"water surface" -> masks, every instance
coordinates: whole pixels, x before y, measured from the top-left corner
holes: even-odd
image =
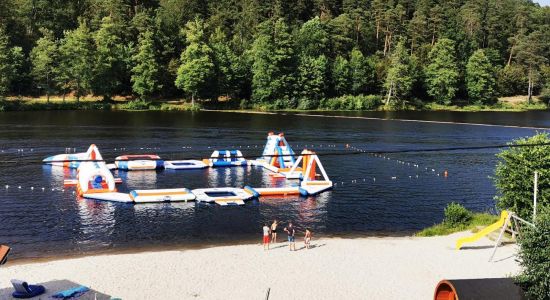
[[[258,239],[263,223],[276,218],[286,222],[293,221],[300,231],[309,226],[316,235],[354,235],[408,234],[442,220],[444,206],[451,201],[459,202],[476,211],[494,211],[494,189],[490,177],[494,171],[496,149],[488,150],[395,154],[378,157],[370,155],[321,155],[330,152],[343,152],[355,148],[375,151],[503,144],[515,138],[535,134],[534,129],[360,119],[309,117],[305,116],[211,112],[145,112],[65,111],[61,112],[0,112],[0,243],[12,245],[14,258],[43,257],[142,247],[231,243]],[[122,154],[156,153],[165,158],[205,158],[215,149],[239,149],[248,156],[260,155],[268,131],[284,132],[296,152],[307,146],[317,151],[330,177],[336,184],[335,189],[314,197],[265,198],[249,202],[241,208],[191,203],[133,205],[77,199],[70,188],[63,190],[63,179],[75,177],[74,171],[44,166],[38,162],[46,156],[65,152],[67,147],[80,152],[94,142],[108,161]],[[116,172],[124,181],[119,190],[181,187],[196,188],[249,185],[259,187],[285,184],[269,178],[266,170],[256,167],[238,167],[187,171],[166,171]],[[478,123],[538,127],[550,127],[549,112],[505,113],[457,113],[443,112],[377,113],[342,113],[342,115]],[[447,169],[449,177],[442,176]]]

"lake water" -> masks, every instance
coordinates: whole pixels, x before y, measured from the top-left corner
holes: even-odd
[[[240,207],[228,207],[191,203],[130,205],[77,199],[70,188],[63,191],[63,179],[74,177],[74,171],[43,166],[40,162],[44,157],[65,152],[67,147],[82,153],[92,142],[97,145],[105,159],[110,160],[121,154],[158,153],[163,159],[208,157],[214,149],[240,149],[246,157],[260,155],[268,131],[283,132],[297,153],[304,147],[312,148],[320,154],[331,152],[351,152],[350,148],[378,151],[505,144],[515,138],[534,134],[537,129],[455,124],[445,124],[384,120],[303,116],[212,112],[138,112],[67,111],[63,112],[18,112],[0,113],[0,242],[13,247],[13,258],[46,257],[138,248],[196,246],[259,240],[263,223],[276,218],[284,222],[293,221],[300,231],[309,226],[317,236],[395,235],[408,234],[442,220],[444,206],[451,201],[459,202],[476,211],[495,211],[493,198],[495,193],[490,177],[494,172],[497,150],[487,150],[393,154],[378,157],[371,155],[321,155],[321,161],[336,186],[333,190],[314,197],[261,198]],[[116,172],[124,181],[119,190],[181,187],[196,188],[249,185],[255,187],[278,185],[267,175],[268,171],[258,167],[236,167],[187,171],[164,171]],[[537,127],[550,127],[550,112],[500,113],[402,112],[404,113],[339,113],[349,117],[374,117],[481,123]],[[447,169],[449,177],[442,176]]]

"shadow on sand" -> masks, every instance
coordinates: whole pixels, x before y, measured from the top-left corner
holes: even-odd
[[[51,297],[53,295],[61,291],[76,287],[82,285],[69,280],[53,280],[51,281],[41,283],[29,282],[29,284],[37,284],[42,285],[46,288],[46,292],[43,294],[29,299],[56,299]],[[83,300],[107,300],[111,299],[111,296],[94,290],[90,288],[90,290],[81,296],[76,299]],[[0,299],[16,299],[11,296],[12,292],[14,291],[13,287],[8,287],[10,288],[0,289]]]

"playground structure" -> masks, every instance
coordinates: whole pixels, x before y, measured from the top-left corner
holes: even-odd
[[[301,180],[300,187],[307,192],[308,195],[315,195],[319,193],[332,188],[334,184],[330,180],[324,168],[315,152],[305,149],[304,149],[288,173],[287,178],[294,178],[299,177]],[[300,162],[304,162],[301,169],[303,171],[297,175],[296,174]],[[317,167],[321,173],[322,180],[317,180]]]
[[[305,149],[296,160],[293,151],[282,133],[275,136],[271,131],[261,158],[254,161],[247,161],[239,150],[215,150],[209,159],[199,160],[188,160],[162,161],[159,156],[151,154],[141,155],[125,155],[116,157],[115,164],[107,165],[95,145],[91,145],[87,152],[78,156],[80,160],[76,179],[67,179],[63,181],[66,186],[76,185],[78,196],[89,199],[127,203],[145,203],[187,201],[193,201],[215,203],[222,205],[243,205],[244,201],[259,197],[272,196],[309,196],[317,194],[332,188],[333,184],[315,152]],[[127,193],[118,192],[115,185],[123,180],[119,178],[114,178],[111,168],[124,171],[137,170],[153,170],[161,168],[174,169],[194,169],[215,167],[249,166],[247,165],[261,166],[276,172],[268,175],[288,179],[299,179],[298,183],[294,182],[289,185],[280,187],[262,187],[254,188],[247,185],[243,188],[233,187],[225,187],[203,188],[190,190],[185,188],[139,190],[132,190]],[[43,161],[48,164],[58,161],[48,158]],[[67,167],[63,160],[59,165]]]
[[[284,136],[284,133],[280,133],[276,136],[273,132],[269,132],[267,137],[267,141],[263,150],[262,157],[256,160],[255,163],[264,167],[276,173],[284,172],[290,168],[295,164],[295,154]]]
[[[478,232],[470,236],[461,238],[457,240],[455,246],[456,250],[460,250],[466,243],[472,243],[493,232],[500,229],[500,233],[496,242],[491,256],[489,261],[492,261],[497,249],[500,244],[505,232],[507,231],[511,233],[513,240],[519,232],[521,223],[534,227],[535,225],[521,218],[514,213],[509,211],[503,210],[500,217],[498,221],[484,228]]]
[[[70,180],[63,183],[66,185],[76,185],[77,193],[80,197],[86,194],[102,193],[111,192],[116,192],[116,182],[114,177],[111,172],[107,167],[96,145],[92,144],[86,153],[85,161],[80,162],[77,172],[76,180]]]
[[[53,166],[62,167],[66,168],[77,169],[83,161],[91,160],[90,157],[90,152],[89,154],[90,148],[87,152],[67,154],[60,154],[48,157],[43,159],[43,163]],[[96,155],[99,154],[97,147],[92,151],[96,151]]]
[[[211,155],[210,159],[203,159],[203,163],[211,167],[223,167],[242,166],[246,166],[249,164],[243,156],[240,150],[215,150]]]

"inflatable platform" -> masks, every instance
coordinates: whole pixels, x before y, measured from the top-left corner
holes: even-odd
[[[212,167],[225,167],[240,166],[244,166],[248,165],[247,161],[243,156],[240,150],[216,150],[211,155],[210,159],[206,159],[202,162]]]
[[[164,161],[157,155],[147,154],[149,155],[125,155],[116,157],[115,162],[116,167],[120,170],[128,171],[137,170],[151,170],[160,169],[164,168]]]
[[[245,191],[244,189],[229,187],[224,187],[220,188],[213,188],[195,189],[191,192],[196,195],[196,200],[202,202],[215,203],[223,206],[230,205],[244,205],[244,201],[254,198],[254,195]]]
[[[167,169],[180,170],[199,169],[206,168],[209,166],[202,161],[196,160],[177,160],[175,161],[165,161],[163,166]]]

